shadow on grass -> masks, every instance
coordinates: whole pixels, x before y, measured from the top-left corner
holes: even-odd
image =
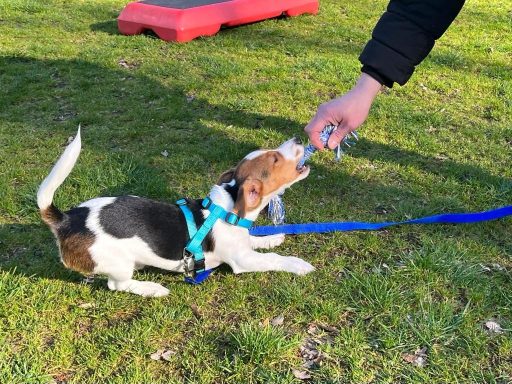
[[[120,33],[117,26],[117,22],[114,18],[114,20],[111,20],[95,23],[90,26],[91,31],[97,32],[101,32],[106,33],[112,35],[120,35]]]
[[[287,28],[288,23],[293,23],[294,17],[279,16],[278,17],[247,24],[232,27],[222,26],[219,33],[224,35],[227,39],[235,39],[240,46],[247,49],[278,47],[300,54],[313,50],[332,53],[341,52],[348,54],[359,55],[363,48],[368,36],[354,35],[354,31],[347,27],[338,26],[339,34],[336,39],[326,37],[320,32],[319,37],[309,33],[300,34]],[[117,23],[116,19],[112,19],[90,24],[91,31],[105,33],[111,35],[115,35],[122,36],[117,27]],[[151,29],[147,29],[141,34],[151,38],[159,38]],[[274,26],[268,27],[265,23],[273,20],[279,22],[280,29]],[[252,25],[258,25],[258,28],[247,28]],[[303,15],[297,17],[315,17],[310,15]],[[201,37],[198,39],[211,39],[212,37]],[[130,39],[130,36],[125,36],[126,39]],[[291,44],[286,42],[294,42]]]
[[[20,123],[21,130],[11,134],[21,139],[26,136],[41,143],[54,135],[65,137],[74,133],[79,121],[84,128],[83,139],[88,152],[98,154],[115,171],[126,173],[124,184],[104,186],[101,195],[134,194],[172,201],[184,194],[180,185],[167,186],[168,176],[187,174],[187,180],[194,180],[193,187],[204,182],[204,188],[208,188],[222,172],[235,164],[250,151],[258,148],[249,135],[233,137],[210,126],[206,122],[214,122],[256,130],[267,127],[280,132],[283,140],[303,131],[301,124],[288,118],[258,114],[221,105],[214,105],[203,99],[187,99],[189,91],[180,85],[166,86],[132,69],[113,70],[83,61],[53,60],[44,61],[27,57],[2,57],[0,61],[0,82],[5,85],[0,102],[7,107],[0,115],[0,119],[10,123]],[[75,279],[75,275],[65,270],[58,261],[51,233],[43,225],[0,225],[0,269],[15,269],[25,275],[38,275],[50,278]],[[459,164],[453,161],[446,161],[441,165],[420,154],[368,141],[364,139],[352,156],[407,165],[414,164],[428,172],[462,181],[470,178],[473,183],[483,187],[491,185],[501,187],[503,180],[476,166]],[[412,192],[400,186],[375,185],[361,178],[344,174],[334,187],[364,192],[366,205],[377,204],[381,196],[392,195],[415,201],[441,200],[451,207],[451,196],[429,196],[423,192]],[[305,196],[333,196],[332,186],[315,185],[314,192],[309,191],[314,182],[311,177],[295,187],[299,194]],[[21,196],[24,212],[32,203],[34,215],[37,209],[32,198],[42,175],[36,175],[32,184],[16,191],[10,186],[12,194]],[[162,143],[172,143],[172,158],[183,161],[164,165],[147,160]],[[318,165],[314,171],[327,176],[332,170]],[[361,206],[346,206],[353,217]],[[190,191],[189,197],[199,198],[202,192]],[[126,166],[126,155],[118,156],[117,152],[129,153],[130,161]],[[496,246],[507,248],[508,244],[496,242]],[[344,180],[350,180],[350,187],[341,185]],[[24,145],[31,148],[34,144],[29,142]],[[104,163],[97,166],[102,172]],[[45,174],[51,168],[47,163]],[[97,183],[92,177],[89,183]],[[312,202],[307,209],[315,207]]]
[[[483,74],[492,79],[499,79],[503,80],[508,79],[512,79],[512,66],[491,60],[476,60],[457,51],[440,51],[434,50],[429,56],[428,60],[437,65],[450,68],[459,72],[465,72]]]

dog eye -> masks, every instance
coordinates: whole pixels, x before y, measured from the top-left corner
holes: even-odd
[[[275,153],[273,157],[274,159],[274,164],[278,163],[279,159],[278,155],[276,154]]]

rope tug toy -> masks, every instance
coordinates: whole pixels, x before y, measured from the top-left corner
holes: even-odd
[[[270,201],[268,207],[268,216],[275,225],[280,225],[285,223],[285,208],[281,195],[275,195]],[[353,131],[346,136],[344,138],[333,151],[335,157],[335,161],[339,161],[344,153],[343,149],[340,147],[343,145],[349,148],[356,144],[359,139],[357,132]],[[333,125],[329,125],[324,128],[320,134],[320,139],[326,148],[330,136],[338,127]],[[302,167],[318,149],[313,144],[309,144],[305,147],[303,159],[299,162],[298,167]]]

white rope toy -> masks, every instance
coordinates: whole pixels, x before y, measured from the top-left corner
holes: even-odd
[[[268,207],[268,216],[275,225],[282,225],[285,221],[285,208],[281,195],[275,195],[270,201]],[[339,161],[344,152],[341,148],[342,144],[347,147],[353,147],[359,139],[357,132],[353,131],[344,137],[334,150],[335,161]],[[320,134],[320,139],[326,148],[330,136],[338,127],[333,125],[329,125],[324,128]],[[303,166],[317,150],[316,146],[309,144],[305,147],[303,159],[299,162],[298,167],[299,168]]]

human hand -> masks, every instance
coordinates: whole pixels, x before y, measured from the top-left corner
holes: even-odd
[[[372,103],[381,88],[381,84],[366,73],[362,73],[356,85],[348,92],[344,95],[323,104],[319,107],[317,113],[305,128],[305,131],[308,135],[313,145],[319,149],[323,149],[324,147],[320,139],[320,134],[326,125],[334,125],[338,127],[331,135],[328,142],[328,147],[332,149],[336,147],[347,134],[355,130],[366,120]]]

